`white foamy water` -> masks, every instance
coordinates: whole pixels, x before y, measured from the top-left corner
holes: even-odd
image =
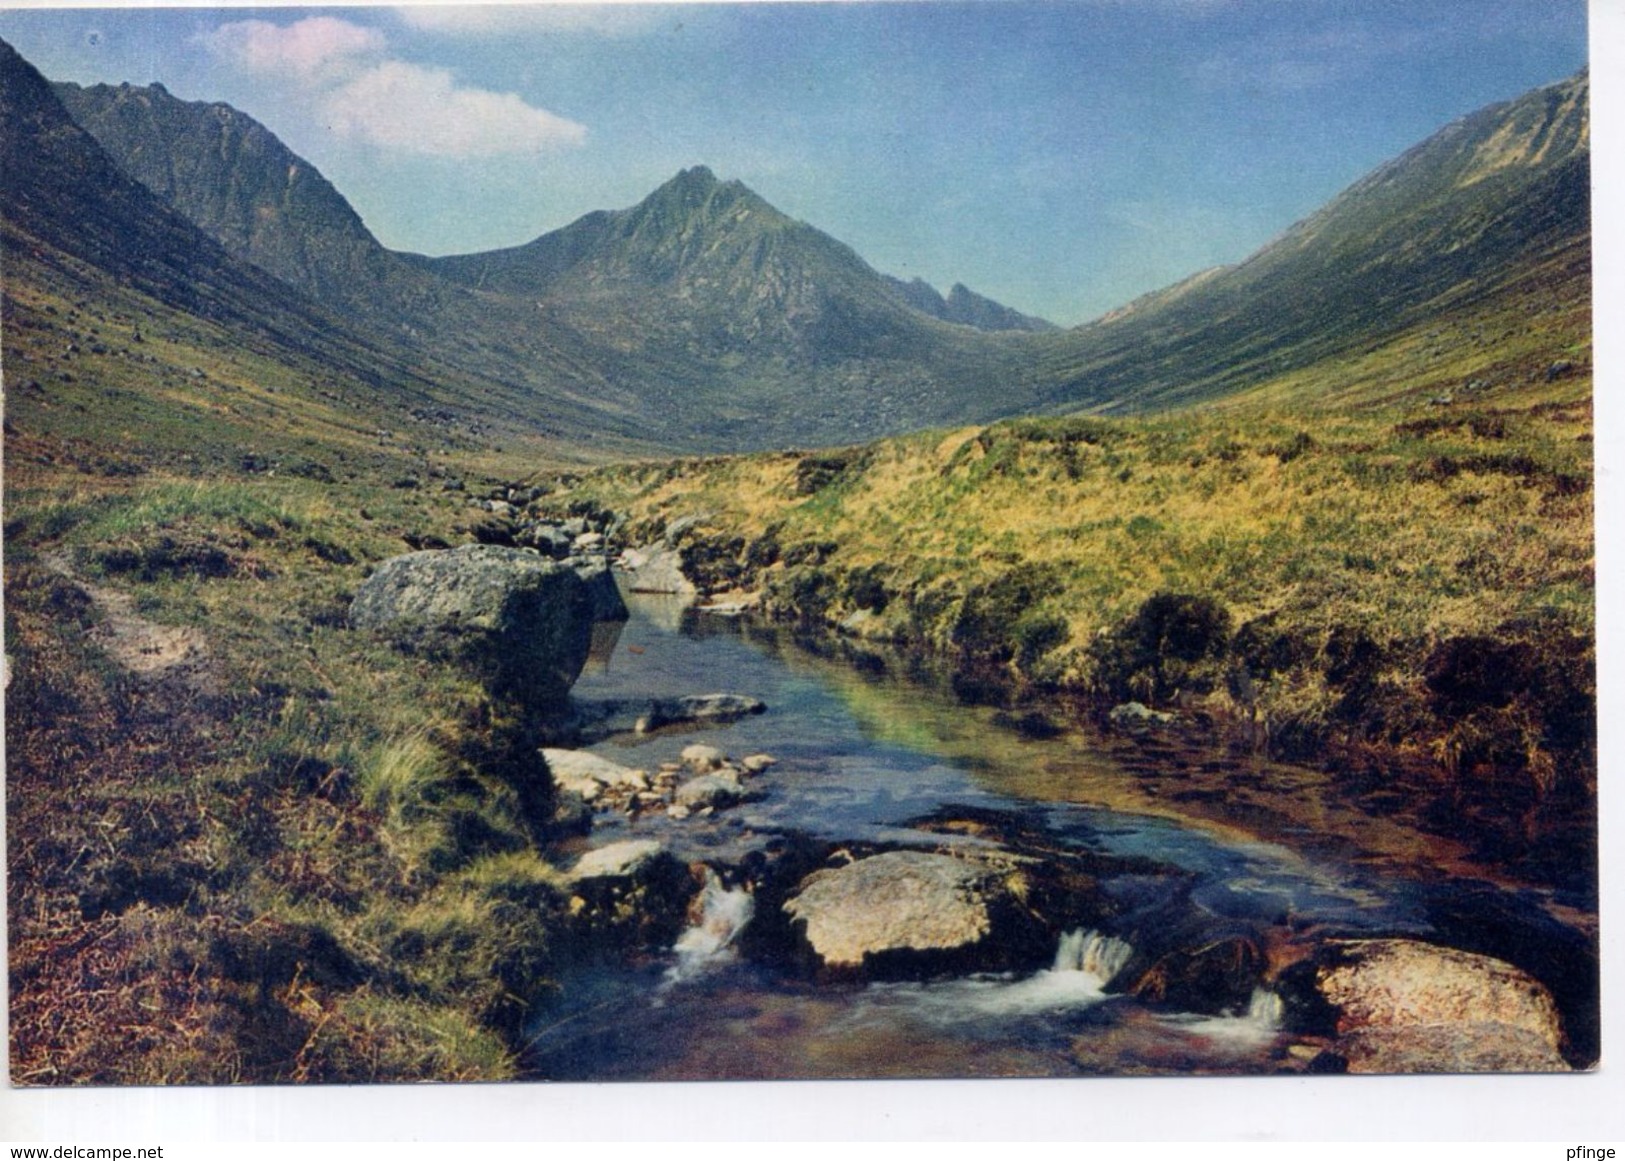
[[[1060,941],[1050,974],[1074,972],[1094,977],[1098,982],[1099,988],[1104,989],[1123,968],[1133,953],[1132,947],[1124,941],[1092,930],[1086,931],[1080,929],[1067,933]]]
[[[1282,1030],[1284,1007],[1280,996],[1263,988],[1254,988],[1245,1014],[1216,1016],[1171,1016],[1164,1019],[1185,1032],[1202,1036],[1212,1041],[1240,1048],[1252,1047],[1270,1040]]]
[[[1052,967],[1028,977],[981,976],[924,983],[874,984],[867,988],[853,1015],[854,1027],[885,1018],[884,1013],[902,1010],[910,1016],[939,1026],[1085,1009],[1108,998],[1105,988],[1134,952],[1126,942],[1094,931],[1075,930],[1061,937]]]
[[[706,868],[706,880],[699,899],[700,916],[697,922],[684,931],[672,947],[677,960],[667,971],[662,987],[667,988],[692,979],[736,957],[732,944],[754,913],[754,898],[746,888],[726,889],[713,871]]]

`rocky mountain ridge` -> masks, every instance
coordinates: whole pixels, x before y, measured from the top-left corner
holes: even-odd
[[[702,165],[684,171],[630,209],[595,212],[520,247],[443,259],[393,253],[377,243],[341,194],[258,123],[225,105],[179,102],[159,87],[57,85],[57,92],[118,163],[229,251],[406,350],[482,379],[517,421],[649,440],[676,449],[719,451],[856,442],[917,428],[979,422],[1019,413],[1149,411],[1220,398],[1378,341],[1440,313],[1549,286],[1562,298],[1586,292],[1589,278],[1589,77],[1585,73],[1462,119],[1378,169],[1244,262],[1193,276],[1077,329],[1056,331],[957,285],[947,294],[878,273],[848,246],[781,213],[738,181],[722,181]]]

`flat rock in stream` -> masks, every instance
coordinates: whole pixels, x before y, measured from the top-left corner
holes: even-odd
[[[623,840],[590,850],[581,857],[568,874],[571,881],[577,884],[595,880],[633,882],[644,872],[664,859],[672,858],[661,844],[652,840]]]
[[[558,788],[581,795],[585,801],[592,802],[605,788],[622,787],[637,790],[648,790],[649,783],[646,771],[625,767],[587,751],[547,748],[541,750]]]
[[[1048,940],[1016,897],[1021,873],[1010,867],[973,859],[915,851],[891,851],[861,859],[841,867],[817,871],[802,881],[798,893],[784,904],[784,911],[801,929],[806,943],[824,969],[879,978],[914,977],[948,971],[1005,970],[1033,965],[1049,952]]]

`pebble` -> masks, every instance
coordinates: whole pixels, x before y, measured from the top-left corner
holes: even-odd
[[[681,753],[681,760],[684,766],[697,773],[704,773],[721,768],[726,763],[726,754],[715,747],[701,744],[687,746]]]

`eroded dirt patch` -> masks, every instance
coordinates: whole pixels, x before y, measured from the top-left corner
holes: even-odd
[[[154,678],[182,675],[200,679],[208,654],[206,636],[196,628],[158,624],[137,615],[132,596],[93,584],[75,575],[67,561],[60,557],[51,557],[45,562],[53,571],[68,579],[90,599],[101,620],[87,635],[123,668],[138,676]]]

